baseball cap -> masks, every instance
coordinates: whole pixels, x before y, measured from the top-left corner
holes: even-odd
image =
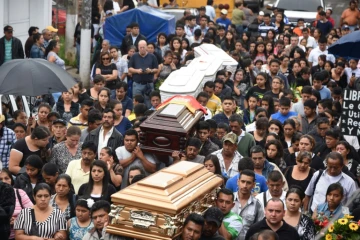
[[[4,115],[0,115],[0,123],[4,122],[5,120],[5,116]]]
[[[227,13],[229,12],[225,9],[222,9],[220,12],[225,15],[229,14]]]
[[[234,144],[237,144],[238,138],[236,134],[232,132],[231,132],[227,134],[226,134],[223,139],[223,142],[228,141],[229,141]]]
[[[342,28],[342,30],[350,29],[348,25],[343,25]]]
[[[51,32],[58,32],[58,29],[57,29],[50,25],[51,26],[48,26],[45,28]]]
[[[216,223],[218,227],[220,227],[222,223],[224,217],[222,212],[219,208],[215,207],[211,207],[205,212],[204,217],[204,219],[208,222],[214,222]]]
[[[67,122],[64,120],[60,118],[58,119],[57,119],[53,121],[53,125],[59,123],[65,125],[63,126],[67,126]]]
[[[259,14],[260,16],[264,16],[264,12],[262,11],[260,11]]]
[[[4,27],[4,32],[13,32],[13,28],[10,26],[8,25]]]

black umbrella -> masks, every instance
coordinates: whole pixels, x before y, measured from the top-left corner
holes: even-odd
[[[343,36],[328,48],[328,52],[339,57],[350,58],[360,59],[360,50],[359,52],[360,44],[360,31],[355,31],[350,33]]]
[[[72,76],[66,71],[55,64],[42,59],[17,59],[4,63],[0,68],[0,94],[12,95],[37,96],[58,92],[65,92],[76,84],[76,82]]]

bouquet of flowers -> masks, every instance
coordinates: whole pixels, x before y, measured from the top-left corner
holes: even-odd
[[[353,216],[348,215],[345,215],[343,218],[339,219],[329,226],[329,227],[325,233],[325,235],[322,239],[329,240],[337,240],[341,239],[352,240],[359,240],[360,238],[360,221],[357,222],[353,221],[352,222]]]
[[[293,84],[292,85],[291,83],[290,88],[292,92],[294,97],[293,100],[294,103],[298,102],[301,98],[301,92],[303,87],[302,86],[296,87],[296,83]]]
[[[319,213],[316,218],[315,220],[314,218],[315,229],[316,227],[316,232],[318,233],[329,224],[329,220],[323,213]]]

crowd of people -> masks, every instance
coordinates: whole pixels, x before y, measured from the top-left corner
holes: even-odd
[[[304,19],[298,19],[296,27],[290,24],[283,12],[274,9],[273,16],[260,12],[253,23],[249,23],[248,15],[253,14],[242,1],[236,2],[231,20],[227,17],[228,11],[222,8],[219,19],[209,15],[213,2],[209,0],[207,6],[199,8],[199,15],[193,16],[188,9],[176,24],[175,34],[158,33],[156,43],[148,42],[137,23],[130,24],[120,47],[111,45],[102,35],[102,26],[106,18],[133,8],[124,2],[116,11],[111,0],[93,11],[93,31],[99,41],[94,46],[93,56],[92,87],[86,90],[80,80],[73,88],[60,94],[37,96],[36,101],[37,116],[27,116],[20,96],[16,98],[17,110],[13,112],[8,104],[2,101],[2,114],[0,118],[0,152],[2,168],[0,175],[0,230],[1,239],[127,239],[106,233],[112,194],[169,165],[182,161],[196,162],[223,179],[222,189],[217,192],[214,206],[208,209],[203,216],[193,213],[186,218],[179,239],[246,239],[314,239],[317,233],[314,222],[320,214],[334,221],[351,213],[356,221],[360,220],[360,195],[358,189],[360,178],[359,138],[343,134],[340,128],[344,89],[360,90],[359,59],[346,59],[329,54],[327,48],[343,36],[358,29],[353,20],[360,17],[356,1],[352,0],[342,16],[340,28],[334,28],[331,11],[318,8],[318,19],[313,26],[304,25]],[[238,62],[236,71],[225,68],[218,71],[214,80],[205,83],[196,99],[208,112],[196,126],[196,134],[188,139],[184,151],[174,151],[167,161],[160,161],[156,155],[143,152],[139,145],[140,125],[162,102],[159,87],[173,71],[186,66],[194,57],[194,48],[202,44],[215,44]],[[24,51],[20,40],[13,36],[13,27],[6,26],[0,42],[0,64],[19,58],[43,58],[65,69],[65,61],[58,56],[60,46],[56,28],[49,26],[40,33],[38,27],[31,27]],[[74,36],[75,45],[81,44],[78,26]],[[257,24],[257,37],[250,33],[254,24]]]

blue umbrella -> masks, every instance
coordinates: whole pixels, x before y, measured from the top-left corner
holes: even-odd
[[[360,31],[354,31],[342,37],[328,48],[328,52],[339,57],[343,57],[349,59],[349,58],[353,58],[360,59],[360,50],[359,52],[360,46]]]

